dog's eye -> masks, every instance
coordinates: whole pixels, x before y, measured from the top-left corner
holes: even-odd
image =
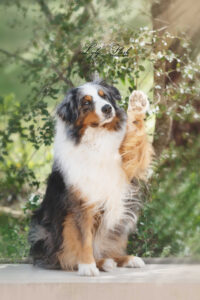
[[[84,101],[83,104],[84,107],[86,107],[90,105],[92,103],[89,101]]]
[[[88,95],[87,95],[83,97],[82,100],[82,107],[84,107],[86,109],[91,105],[92,101],[92,96]]]
[[[82,106],[83,112],[88,112],[91,108],[91,101],[86,101],[85,99],[82,103]]]

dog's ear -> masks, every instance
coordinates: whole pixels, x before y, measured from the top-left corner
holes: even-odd
[[[58,105],[56,113],[62,120],[68,123],[72,124],[76,121],[77,121],[79,115],[78,104],[78,100],[77,89],[71,89],[66,95],[64,99],[60,105]]]
[[[117,101],[120,101],[121,100],[121,96],[119,91],[116,87],[109,85],[108,84],[108,88],[110,92],[113,99]]]
[[[115,87],[106,83],[104,80],[102,80],[98,82],[98,84],[107,89],[107,90],[111,96],[113,100],[119,101],[121,100],[121,96],[119,90]]]

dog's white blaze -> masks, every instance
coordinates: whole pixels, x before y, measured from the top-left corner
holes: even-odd
[[[71,139],[67,138],[66,125],[62,120],[58,119],[54,148],[56,161],[63,175],[67,185],[71,185],[76,189],[81,192],[82,196],[87,199],[87,204],[89,205],[94,204],[98,210],[101,206],[105,211],[103,220],[107,229],[111,229],[122,219],[126,212],[126,209],[124,201],[128,187],[128,183],[124,172],[121,165],[121,158],[119,152],[119,148],[125,134],[126,124],[124,126],[120,131],[109,131],[103,128],[96,128],[88,127],[79,145],[75,145]]]

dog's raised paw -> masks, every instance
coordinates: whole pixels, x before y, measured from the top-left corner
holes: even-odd
[[[147,95],[142,91],[133,91],[129,98],[128,112],[129,111],[134,111],[139,114],[145,114],[148,110],[150,105],[148,99]]]
[[[112,259],[111,258],[107,258],[106,260],[105,258],[104,264],[103,262],[102,268],[104,271],[109,272],[116,268],[117,267],[117,263]]]
[[[98,276],[99,274],[99,269],[97,268],[95,263],[90,263],[92,264],[79,264],[78,267],[78,275],[83,276]]]
[[[135,256],[129,256],[129,258],[125,264],[124,263],[123,267],[134,268],[141,268],[145,266],[145,264],[143,260],[139,257]]]

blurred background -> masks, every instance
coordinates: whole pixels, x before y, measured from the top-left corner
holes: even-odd
[[[199,87],[200,71],[200,2],[196,0],[160,0],[156,1],[144,0],[101,0],[59,0],[55,1],[47,0],[1,0],[0,7],[0,160],[0,260],[5,261],[17,261],[28,256],[27,234],[30,215],[40,202],[44,193],[46,180],[52,164],[52,147],[54,131],[54,113],[56,105],[60,102],[68,89],[91,79],[96,74],[118,87],[122,95],[121,106],[126,109],[129,95],[135,89],[141,89],[148,94],[151,104],[151,111],[147,119],[147,129],[149,136],[154,145],[156,154],[152,173],[148,185],[144,187],[143,198],[144,205],[138,224],[137,232],[130,236],[128,251],[137,255],[147,257],[191,257],[196,258],[200,256],[200,111],[200,91]]]

